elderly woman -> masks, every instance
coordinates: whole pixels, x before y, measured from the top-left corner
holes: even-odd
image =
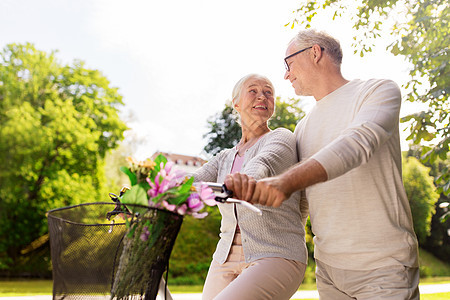
[[[300,194],[296,193],[278,208],[257,205],[263,212],[262,217],[244,206],[233,204],[218,204],[222,218],[220,238],[208,273],[203,291],[203,299],[278,299],[289,299],[297,290],[303,279],[307,261],[304,224],[305,216],[301,216],[299,201]],[[237,146],[223,150],[194,174],[196,181],[223,182],[227,174],[238,172],[250,175],[257,179],[279,174],[297,162],[296,141],[292,132],[283,128],[269,130],[268,121],[274,113],[274,87],[266,77],[251,73],[238,81],[233,90],[232,104],[239,117],[243,135]]]

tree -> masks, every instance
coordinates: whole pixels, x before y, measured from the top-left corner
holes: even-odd
[[[429,251],[434,255],[445,261],[450,257],[450,237],[447,230],[450,228],[450,220],[444,220],[443,217],[448,212],[444,205],[446,203],[450,202],[450,196],[447,196],[441,193],[438,200],[435,204],[435,212],[432,217],[430,233],[426,240],[426,242],[421,244],[421,247]],[[437,159],[434,163],[426,162],[424,165],[430,169],[430,174],[435,180],[441,176],[442,170],[449,167],[450,162]],[[419,160],[421,151],[415,146],[413,146],[407,151],[407,156],[415,157]]]
[[[290,98],[284,101],[280,100],[280,97],[277,97],[274,116],[269,120],[269,128],[273,129],[281,127],[289,129],[293,132],[298,122],[305,116],[305,112],[302,109],[300,103],[300,99]]]
[[[234,147],[239,142],[241,131],[239,124],[237,122],[237,116],[233,112],[233,108],[231,107],[231,103],[226,103],[224,109],[219,113],[209,118],[207,122],[210,129],[210,131],[202,137],[207,138],[207,143],[204,149],[209,155],[214,155],[224,149]]]
[[[109,149],[114,149],[123,138],[123,133],[127,128],[118,115],[118,106],[123,105],[121,96],[115,88],[109,86],[109,81],[98,71],[85,68],[83,61],[74,61],[73,65],[63,65],[56,60],[55,51],[49,54],[38,50],[31,44],[20,45],[11,44],[6,46],[0,54],[0,236],[0,269],[7,269],[17,265],[21,249],[47,232],[45,213],[51,209],[84,202],[95,201],[103,197],[104,171],[104,158]]]
[[[414,229],[420,244],[424,244],[428,235],[430,235],[431,223],[431,219],[435,212],[435,204],[439,198],[439,194],[435,192],[436,189],[433,182],[433,177],[429,175],[430,169],[422,164],[414,157],[407,157],[403,163],[403,179],[406,193],[410,203],[413,219]]]
[[[374,39],[383,37],[382,24],[388,20],[397,20],[389,30],[395,41],[386,48],[395,55],[402,55],[411,63],[410,80],[404,87],[411,91],[406,95],[405,100],[413,102],[420,102],[428,104],[428,110],[406,116],[400,121],[407,122],[411,133],[408,138],[413,144],[422,146],[421,160],[433,162],[439,157],[442,161],[448,159],[450,136],[449,115],[450,109],[448,98],[450,87],[449,40],[449,26],[450,6],[447,0],[426,0],[422,1],[406,0],[359,0],[356,14],[351,16],[355,28],[360,35],[354,37],[355,42],[353,45],[355,52],[361,55],[372,50]],[[348,18],[350,8],[355,6],[354,1],[349,2],[345,0],[303,0],[301,6],[297,9],[295,19],[289,23],[293,29],[296,23],[310,27],[309,22],[322,10],[332,10],[334,19],[343,15]],[[446,168],[438,181],[439,192],[450,193],[450,170]]]
[[[239,141],[241,137],[241,129],[237,121],[237,115],[233,113],[233,108],[231,107],[231,103],[226,103],[222,112],[216,114],[208,119],[209,132],[204,135],[207,139],[207,145],[203,148],[209,155],[214,155],[224,149],[234,147]],[[273,116],[269,121],[269,128],[274,129],[279,127],[283,127],[294,131],[295,127],[298,122],[305,114],[300,105],[300,99],[291,98],[284,101],[277,97],[275,105],[275,111]]]

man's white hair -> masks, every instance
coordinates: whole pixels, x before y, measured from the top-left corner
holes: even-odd
[[[329,56],[336,66],[340,67],[342,62],[343,55],[341,47],[339,41],[327,33],[323,31],[319,31],[314,29],[307,29],[301,31],[292,39],[290,43],[294,43],[299,49],[308,47],[312,46],[316,44],[320,46],[324,49],[324,53]]]

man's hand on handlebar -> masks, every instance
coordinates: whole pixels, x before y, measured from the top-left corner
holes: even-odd
[[[233,192],[233,196],[238,199],[244,200],[250,203],[255,189],[256,184],[256,180],[250,176],[244,174],[236,173],[233,174],[229,174],[225,179],[224,183],[227,188]]]
[[[257,181],[249,175],[237,173],[227,175],[225,182],[224,182],[228,189],[232,190],[236,198],[250,202],[254,204],[259,204],[268,206],[279,207],[282,203],[282,202],[290,197],[291,193],[285,190],[279,177],[268,177]]]

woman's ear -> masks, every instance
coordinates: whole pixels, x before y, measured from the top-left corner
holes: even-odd
[[[233,108],[238,112],[239,112],[239,105],[234,102],[236,101],[233,101],[232,104]]]

